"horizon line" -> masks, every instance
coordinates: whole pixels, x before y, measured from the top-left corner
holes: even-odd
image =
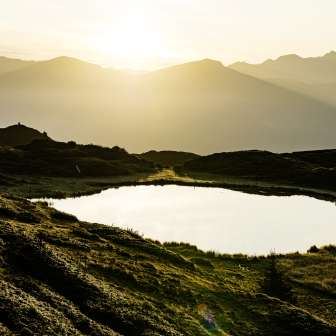
[[[331,49],[327,52],[316,56],[302,56],[296,53],[290,53],[281,55],[275,58],[267,58],[260,62],[256,63],[251,63],[247,61],[242,61],[238,60],[232,63],[226,64],[220,59],[210,57],[190,58],[190,60],[186,60],[175,63],[176,62],[159,67],[155,67],[151,69],[144,69],[128,67],[116,67],[112,65],[107,65],[101,62],[96,61],[75,56],[71,56],[66,54],[62,54],[49,58],[30,58],[0,55],[0,59],[3,58],[20,61],[27,62],[34,62],[38,63],[51,61],[62,58],[66,58],[75,60],[94,65],[101,67],[105,69],[112,69],[120,71],[133,72],[150,72],[164,69],[176,66],[195,62],[208,61],[212,61],[219,62],[225,67],[229,67],[235,64],[239,63],[253,65],[261,65],[269,61],[276,61],[284,57],[292,56],[303,60],[310,59],[316,59],[326,57],[326,56],[336,54],[336,49]]]

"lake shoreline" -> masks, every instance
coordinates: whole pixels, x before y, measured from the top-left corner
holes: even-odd
[[[222,188],[193,187],[170,184],[165,186],[157,185],[126,186],[115,188],[111,188],[94,195],[63,199],[48,198],[44,199],[33,199],[33,201],[43,201],[60,211],[71,214],[83,221],[104,224],[119,227],[126,230],[130,229],[144,237],[162,242],[185,242],[196,246],[203,251],[215,251],[221,253],[242,253],[250,255],[266,255],[272,251],[279,253],[305,252],[313,245],[321,246],[333,243],[331,237],[336,234],[333,224],[336,220],[335,204],[305,196],[278,196],[268,197],[263,194],[256,195]]]
[[[336,330],[333,312],[335,291],[332,279],[335,262],[334,250],[325,248],[318,249],[313,253],[302,254],[298,253],[264,257],[250,257],[242,255],[222,255],[211,252],[204,252],[189,244],[171,243],[164,244],[148,239],[144,239],[131,230],[78,221],[75,217],[58,211],[42,203],[33,203],[18,197],[0,195],[1,223],[1,286],[3,302],[1,310],[7,318],[5,323],[17,330],[22,330],[21,321],[31,321],[30,327],[36,334],[41,326],[50,328],[57,333],[59,322],[67,321],[62,326],[67,332],[75,334],[73,326],[90,326],[90,332],[99,334],[101,330],[116,330],[124,334],[136,334],[144,325],[151,335],[165,334],[180,335],[207,335],[203,328],[204,320],[200,311],[203,306],[212,313],[219,328],[229,334],[249,335],[252,328],[262,335],[276,334],[291,335],[293,330],[303,335],[332,335]],[[267,285],[274,259],[278,279],[287,285],[292,296],[285,289],[279,293]],[[311,273],[312,266],[317,272]]]
[[[288,185],[282,184],[276,181],[273,183],[262,181],[254,181],[243,179],[235,179],[229,182],[230,178],[226,180],[219,176],[217,177],[212,176],[208,179],[193,178],[176,175],[166,177],[159,174],[152,175],[138,174],[128,176],[95,178],[71,178],[49,177],[15,176],[10,176],[8,185],[3,185],[3,191],[15,195],[27,198],[41,198],[46,197],[59,198],[76,197],[95,194],[110,188],[117,188],[125,186],[158,185],[158,186],[175,185],[195,187],[218,188],[228,189],[252,194],[268,196],[285,196],[300,195],[312,197],[322,200],[336,202],[336,192],[332,190],[324,190],[293,185]],[[165,170],[160,171],[165,173]]]

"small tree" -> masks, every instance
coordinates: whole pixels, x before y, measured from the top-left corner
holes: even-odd
[[[270,266],[267,272],[266,272],[263,284],[263,290],[269,295],[280,299],[285,301],[294,302],[295,300],[293,295],[292,290],[288,283],[285,282],[283,272],[279,269],[277,263],[276,256],[273,252],[269,257],[270,261]]]

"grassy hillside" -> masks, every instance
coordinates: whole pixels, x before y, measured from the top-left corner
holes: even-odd
[[[14,146],[25,145],[29,144],[35,140],[51,140],[46,133],[42,133],[32,128],[30,128],[20,124],[15,125],[0,129],[0,146]]]
[[[318,188],[330,190],[336,190],[336,171],[335,150],[313,151],[278,154],[265,151],[245,151],[218,153],[188,161],[181,166],[175,168],[178,172],[186,174],[191,173],[206,173],[220,176],[231,177],[284,184]]]
[[[151,151],[140,155],[127,153],[127,151],[119,147],[108,148],[92,145],[79,145],[74,142],[65,143],[48,140],[36,140],[29,144],[13,147],[0,147],[0,185],[2,190],[19,196],[40,198],[47,195],[51,197],[62,197],[95,193],[107,188],[129,185],[158,185],[173,184],[212,187],[221,187],[251,193],[271,195],[306,195],[329,200],[334,200],[336,196],[335,174],[336,160],[336,150],[327,150],[298,152],[279,154],[262,151],[246,151],[218,153],[203,157],[192,153],[172,151]]]
[[[182,164],[186,162],[196,158],[200,156],[199,155],[192,153],[177,151],[156,151],[152,150],[141,154],[139,154],[139,156],[147,160],[165,167],[170,167]]]
[[[0,226],[0,328],[2,335],[213,335],[273,335],[328,336],[336,333],[335,307],[335,247],[320,249],[315,248],[307,255],[294,254],[267,258],[224,255],[203,252],[192,246],[184,244],[164,244],[143,239],[136,233],[102,225],[79,222],[75,217],[51,209],[44,203],[33,204],[26,200],[2,194],[0,198],[1,221]]]
[[[106,176],[112,176],[127,175],[140,172],[154,172],[156,168],[154,164],[130,154],[123,149],[116,146],[112,148],[108,148],[92,145],[78,145],[74,142],[63,143],[50,140],[36,140],[29,144],[12,148],[8,147],[0,148],[0,172],[6,174],[40,176],[67,177]]]

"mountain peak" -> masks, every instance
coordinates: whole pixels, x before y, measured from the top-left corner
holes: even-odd
[[[203,59],[199,60],[177,65],[159,70],[152,73],[154,75],[166,73],[173,74],[179,73],[180,74],[182,73],[190,78],[190,76],[197,76],[206,74],[211,73],[217,73],[227,68],[219,61],[208,59]]]
[[[275,60],[279,61],[295,61],[302,60],[302,58],[296,54],[290,54],[281,56]]]
[[[332,50],[332,51],[329,52],[324,55],[323,58],[328,59],[336,60],[336,52]]]
[[[73,58],[74,57],[63,56],[59,56],[57,57],[56,57],[46,61],[46,62],[50,63],[59,64],[79,63],[85,63],[85,62],[79,59]]]
[[[213,69],[217,70],[218,69],[223,69],[224,67],[224,65],[219,61],[207,58],[206,58],[199,61],[191,62],[192,65],[203,67],[201,68]]]
[[[225,67],[220,61],[219,61],[207,58],[205,59],[204,59],[183,64],[180,66],[195,70],[199,70],[209,72],[216,71],[220,71],[226,68]]]
[[[223,66],[223,65],[220,61],[211,59],[210,58],[206,58],[201,60],[198,62],[200,63],[211,65],[224,67]]]

